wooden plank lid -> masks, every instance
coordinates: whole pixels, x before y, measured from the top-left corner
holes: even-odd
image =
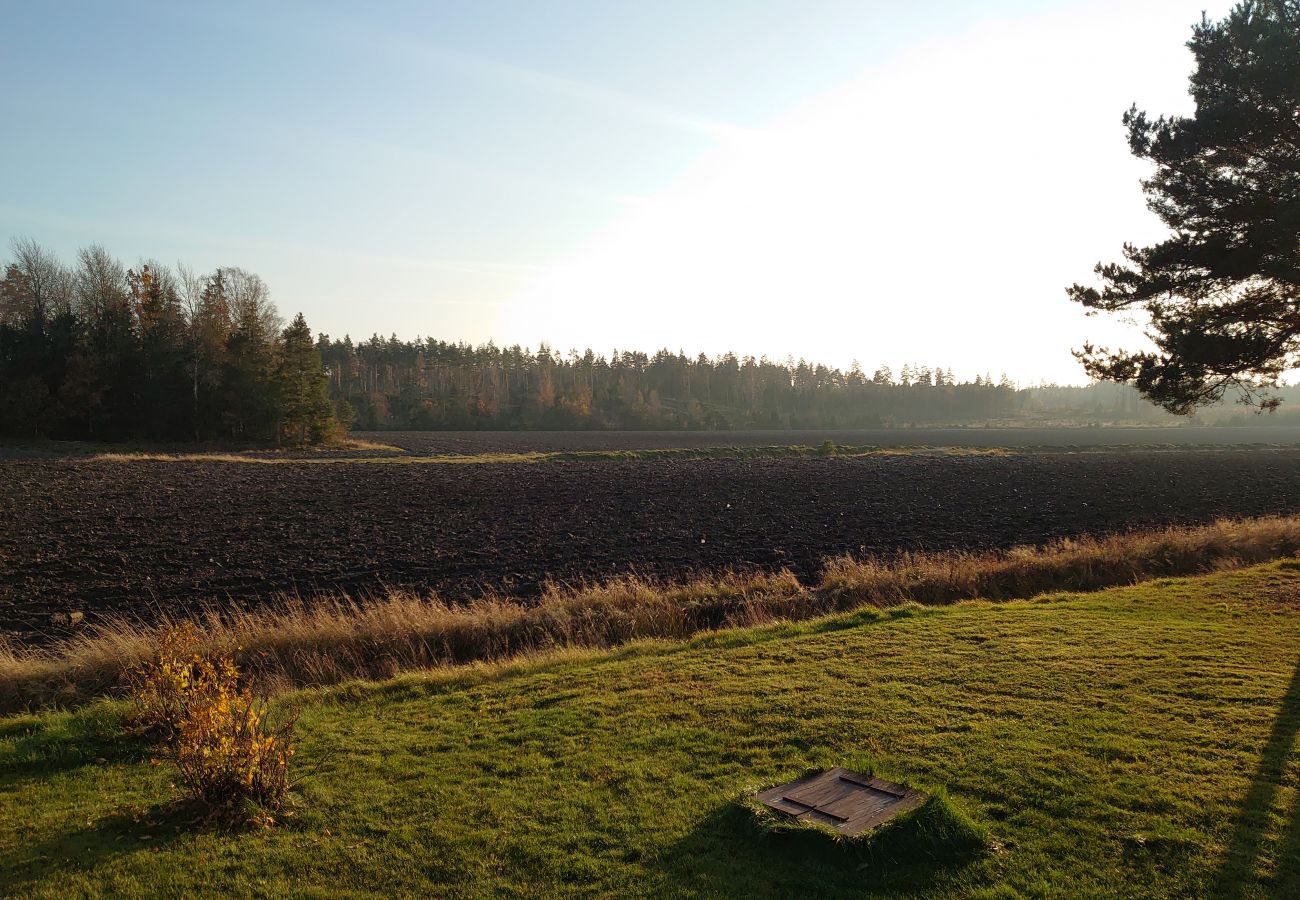
[[[775,811],[799,820],[820,823],[848,836],[856,835],[876,827],[921,804],[927,797],[926,793],[895,783],[837,767],[758,792],[756,799]]]

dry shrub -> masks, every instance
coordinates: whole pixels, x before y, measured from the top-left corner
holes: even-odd
[[[203,653],[199,633],[193,623],[186,622],[160,629],[153,657],[131,674],[137,723],[164,741],[164,755],[176,763],[183,784],[191,798],[203,804],[211,813],[228,817],[250,816],[257,821],[270,822],[270,813],[281,808],[289,790],[288,766],[293,753],[292,719],[274,729],[268,724],[268,704],[246,685],[241,686],[239,670],[229,652]]]
[[[984,553],[914,553],[885,558],[840,558],[828,561],[817,585],[803,585],[790,572],[726,574],[670,584],[633,575],[574,587],[550,586],[532,603],[493,594],[463,606],[399,591],[364,601],[352,597],[292,598],[257,608],[211,608],[197,616],[200,646],[186,651],[209,655],[238,646],[237,665],[264,690],[333,683],[353,678],[382,678],[413,669],[504,659],[562,648],[601,648],[647,638],[679,639],[706,630],[808,618],[867,605],[884,606],[913,602],[939,604],[974,598],[1001,600],[1066,590],[1089,591],[1159,577],[1198,574],[1300,554],[1300,517],[1274,517],[1059,541],[1045,546]],[[121,689],[125,675],[156,656],[165,630],[120,619],[89,625],[82,634],[44,648],[0,647],[0,711],[82,700]],[[156,708],[166,710],[173,675],[158,675]]]
[[[236,688],[237,674],[233,661],[228,657],[207,663],[196,686],[203,699],[192,704],[173,741],[174,759],[189,794],[213,811],[236,816],[245,814],[251,804],[254,820],[269,821],[269,813],[281,809],[290,789],[289,762],[294,753],[291,719],[272,730],[267,721],[268,705],[247,687]]]
[[[133,722],[150,735],[169,741],[175,736],[193,699],[197,675],[204,660],[199,652],[199,637],[193,622],[185,622],[159,629],[155,651],[146,662],[131,669],[128,674],[134,711]]]

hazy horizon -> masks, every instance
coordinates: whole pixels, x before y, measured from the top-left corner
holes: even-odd
[[[1086,340],[1135,346],[1135,327],[1084,316],[1063,291],[1127,242],[1144,243],[1163,231],[1145,207],[1119,118],[1132,102],[1157,114],[1186,111],[1190,56],[1183,46],[1203,8],[1214,18],[1229,6],[1176,0],[937,3],[918,10],[851,2],[745,4],[738,1],[612,10],[600,4],[385,5],[350,14],[339,4],[208,10],[144,3],[15,6],[8,17],[11,49],[0,69],[15,89],[0,100],[13,129],[0,154],[9,181],[0,208],[0,235],[31,236],[69,260],[78,246],[98,242],[131,265],[143,256],[204,269],[233,264],[262,275],[283,313],[304,312],[314,330],[361,340],[374,333],[506,345],[750,355],[835,365],[945,365],[963,380],[989,371],[1025,383],[1087,381],[1068,351]]]

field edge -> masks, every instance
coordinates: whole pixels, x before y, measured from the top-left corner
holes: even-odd
[[[940,605],[969,599],[1010,600],[1063,591],[1091,591],[1155,578],[1201,574],[1300,555],[1300,517],[1265,517],[1062,541],[998,552],[906,553],[887,558],[836,557],[825,561],[819,581],[807,586],[790,573],[729,573],[682,582],[661,582],[632,575],[578,586],[549,585],[535,603],[493,593],[461,605],[402,591],[365,602],[342,594],[308,600],[294,596],[254,608],[206,608],[195,613],[206,651],[232,651],[242,668],[269,692],[368,678],[387,678],[402,672],[514,658],[564,648],[609,648],[642,639],[683,639],[704,631],[752,626],[780,620],[799,621],[848,610],[909,604]],[[129,672],[152,654],[159,631],[173,620],[147,625],[123,618],[108,618],[47,646],[31,647],[0,643],[0,713],[57,704],[73,705],[120,692]]]

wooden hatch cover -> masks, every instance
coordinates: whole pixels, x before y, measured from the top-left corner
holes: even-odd
[[[885,823],[896,816],[921,804],[928,797],[925,793],[902,785],[837,767],[759,792],[755,798],[771,809],[795,819],[826,825],[847,836],[856,835]]]

